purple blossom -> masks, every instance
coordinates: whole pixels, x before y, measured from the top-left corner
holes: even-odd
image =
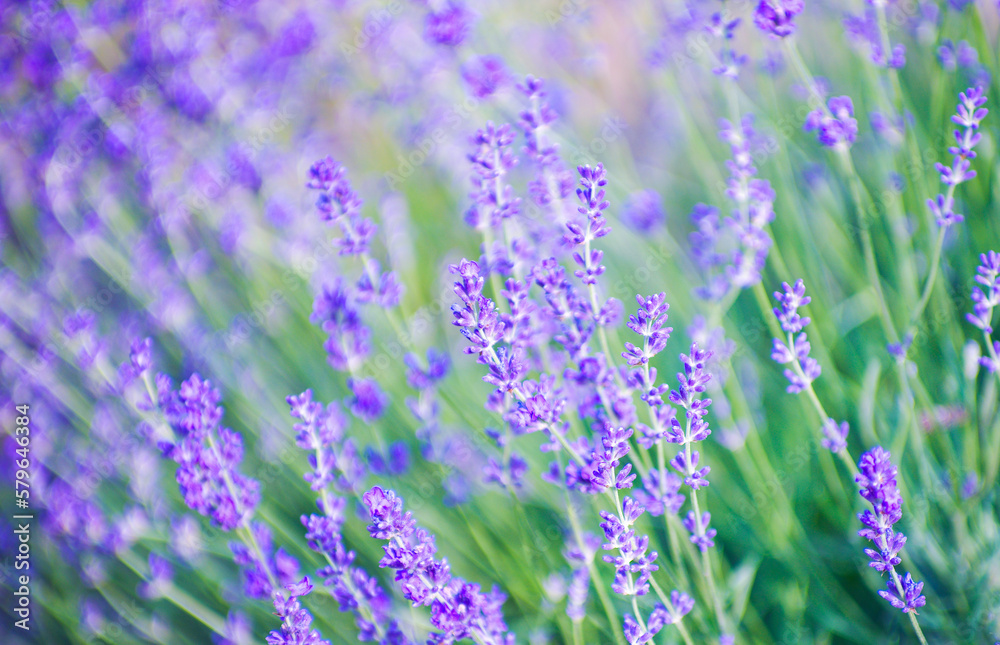
[[[546,205],[563,200],[573,191],[573,176],[565,167],[558,153],[558,145],[547,141],[544,134],[559,117],[547,100],[547,93],[544,80],[528,75],[522,83],[518,84],[518,88],[528,102],[528,108],[521,112],[519,123],[525,136],[527,144],[525,150],[528,157],[536,166],[538,174],[529,182],[528,191],[530,196],[538,205]]]
[[[844,18],[843,25],[849,39],[858,47],[867,49],[871,60],[875,65],[892,69],[899,69],[905,66],[905,45],[897,44],[887,52],[883,44],[883,35],[878,23],[877,11],[869,5],[861,16],[849,14]]]
[[[966,315],[967,320],[987,334],[992,334],[992,324],[993,310],[1000,302],[1000,253],[989,251],[980,255],[980,264],[977,268],[976,282],[981,285],[972,289],[973,312]]]
[[[822,429],[823,438],[820,444],[835,454],[847,448],[847,437],[849,433],[849,426],[846,421],[839,424],[832,419],[828,418],[823,422]]]
[[[314,491],[323,491],[331,482],[344,492],[358,490],[365,473],[352,438],[344,439],[344,433],[348,422],[341,410],[334,404],[325,406],[313,400],[312,390],[307,390],[300,395],[287,397],[292,416],[300,421],[294,425],[297,446],[310,453],[308,458],[311,469],[304,477]],[[326,512],[330,509],[320,508]]]
[[[970,169],[971,162],[977,155],[974,149],[981,139],[980,126],[983,118],[988,114],[988,110],[982,107],[986,101],[982,87],[975,87],[960,93],[960,101],[952,121],[960,127],[954,131],[956,145],[949,148],[949,153],[953,155],[952,166],[946,166],[938,162],[935,167],[939,172],[943,183],[949,187],[946,195],[940,194],[926,202],[939,227],[947,227],[964,220],[964,215],[954,212],[953,194],[956,186],[972,179],[977,175],[976,171]]]
[[[473,97],[482,99],[492,95],[509,80],[509,73],[505,67],[503,61],[499,56],[491,55],[473,57],[461,67],[461,75]]]
[[[512,187],[504,182],[504,178],[517,163],[517,159],[510,149],[514,139],[514,130],[507,124],[496,126],[490,121],[484,129],[478,130],[472,140],[475,149],[468,157],[474,171],[472,179],[474,189],[471,195],[473,202],[465,217],[467,223],[478,230],[492,229],[500,227],[504,221],[516,215],[519,211],[520,200],[514,196]],[[484,249],[488,255],[490,249]]]
[[[773,339],[772,359],[781,364],[792,364],[791,368],[784,370],[784,374],[790,383],[786,390],[790,393],[798,393],[809,387],[812,382],[821,375],[822,369],[818,362],[809,355],[811,346],[803,329],[810,323],[810,318],[798,315],[798,308],[809,303],[811,299],[805,295],[804,281],[800,279],[792,287],[787,282],[782,284],[783,292],[775,292],[774,297],[780,303],[780,307],[775,307],[773,311],[787,335],[785,339]]]
[[[310,321],[329,335],[324,345],[330,365],[340,371],[349,371],[361,363],[369,354],[371,332],[361,319],[356,298],[339,277],[332,284],[324,285],[320,294],[316,297]]]
[[[514,645],[514,635],[508,633],[501,609],[506,596],[495,587],[490,593],[481,593],[479,585],[452,576],[447,560],[435,559],[436,547],[434,537],[416,525],[411,513],[403,511],[403,501],[393,492],[376,486],[364,494],[363,501],[369,512],[371,520],[369,531],[373,538],[387,540],[379,567],[394,569],[403,596],[415,606],[430,606],[430,623],[438,632],[433,633],[430,642],[443,643],[468,638],[490,645]]]
[[[732,157],[727,163],[729,171],[726,194],[734,206],[731,216],[721,220],[718,209],[698,203],[690,215],[696,230],[690,234],[689,239],[695,261],[706,275],[706,284],[694,290],[697,296],[710,301],[721,301],[732,290],[754,285],[758,282],[772,242],[764,228],[773,220],[774,193],[769,182],[755,177],[757,173],[751,147],[758,136],[753,127],[753,115],[746,115],[738,126],[720,119],[719,137],[730,145]]]
[[[629,342],[625,343],[626,351],[621,354],[630,366],[644,365],[648,363],[650,359],[662,351],[665,347],[672,331],[672,327],[664,327],[668,316],[666,312],[669,308],[669,304],[665,302],[665,293],[661,293],[644,298],[639,295],[635,296],[639,306],[636,314],[630,316],[627,325],[631,330],[643,337],[645,343],[641,349]]]
[[[871,560],[870,566],[881,572],[890,571],[889,590],[878,593],[895,607],[905,612],[914,612],[927,601],[919,594],[924,583],[914,583],[909,573],[904,574],[902,581],[903,592],[900,596],[896,586],[897,575],[894,567],[902,562],[898,555],[905,544],[907,538],[892,527],[902,518],[901,506],[902,502],[896,483],[897,470],[890,460],[890,454],[878,446],[863,454],[858,464],[860,472],[855,478],[860,487],[860,495],[872,505],[872,509],[863,511],[858,517],[866,527],[858,532],[860,536],[873,542],[876,548],[864,550]]]
[[[381,417],[387,403],[387,398],[375,380],[370,378],[348,378],[347,385],[353,394],[347,401],[348,407],[355,416],[364,423],[369,424]]]
[[[150,569],[148,580],[140,585],[139,592],[144,598],[152,599],[163,597],[166,593],[172,581],[173,575],[173,570],[168,560],[154,553],[150,553],[148,560]]]
[[[429,43],[452,47],[456,47],[464,42],[471,28],[472,16],[463,3],[453,0],[449,0],[440,9],[430,11],[426,16],[424,28],[424,37]]]
[[[849,96],[831,97],[827,104],[827,109],[815,109],[808,114],[804,125],[804,131],[816,130],[818,139],[821,144],[828,147],[842,149],[850,148],[856,139],[858,128],[854,113],[853,103]]]
[[[580,186],[576,192],[581,204],[577,210],[585,218],[583,222],[568,222],[566,226],[568,230],[567,241],[573,245],[585,247],[573,253],[573,258],[581,268],[575,271],[575,275],[588,285],[594,285],[606,269],[601,263],[603,256],[603,251],[591,248],[591,242],[607,235],[611,231],[602,212],[610,205],[605,199],[605,187],[607,183],[607,175],[602,163],[593,168],[588,165],[578,167],[580,178]],[[595,311],[593,316],[597,317],[599,312]]]
[[[754,18],[755,25],[761,30],[774,38],[784,38],[795,32],[794,18],[805,9],[803,0],[761,0],[755,9]]]
[[[178,463],[176,478],[185,501],[191,509],[211,518],[214,523],[227,532],[246,523],[259,502],[259,484],[237,471],[243,456],[242,437],[234,431],[219,426],[224,410],[218,404],[221,396],[218,390],[197,374],[193,375],[176,390],[167,392],[161,404],[168,421],[180,438],[176,443],[165,442],[160,445],[165,455]]]
[[[329,641],[323,640],[318,631],[312,628],[312,615],[302,607],[297,599],[311,593],[312,587],[307,577],[300,581],[286,586],[287,594],[277,591],[273,595],[275,614],[283,621],[280,630],[271,631],[266,639],[267,645],[330,645]]]
[[[660,229],[666,224],[666,215],[663,209],[661,195],[655,190],[648,189],[633,193],[626,199],[620,218],[627,227],[640,234],[648,234]]]

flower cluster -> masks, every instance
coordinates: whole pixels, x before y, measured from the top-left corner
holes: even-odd
[[[603,550],[612,552],[604,556],[604,560],[615,566],[615,577],[611,586],[613,591],[626,597],[645,596],[650,590],[649,581],[651,574],[660,568],[655,563],[658,556],[657,551],[648,551],[649,535],[637,535],[634,525],[646,510],[635,498],[627,496],[620,502],[619,490],[631,488],[636,475],[631,474],[632,464],[621,467],[621,460],[630,451],[629,440],[632,434],[631,429],[609,427],[601,438],[603,450],[593,452],[592,459],[594,466],[592,481],[596,492],[607,492],[615,504],[615,512],[601,511],[600,515],[604,521],[600,524],[606,540],[602,545]],[[669,607],[658,602],[644,622],[640,616],[626,615],[623,630],[629,644],[649,642],[665,625],[678,622],[693,606],[693,602],[687,595],[674,590]]]
[[[939,194],[933,199],[928,199],[928,207],[940,227],[947,227],[964,220],[964,215],[954,212],[954,194],[956,186],[974,178],[977,173],[970,169],[971,162],[977,155],[974,149],[981,139],[980,126],[983,119],[988,114],[988,110],[982,107],[987,100],[982,87],[975,87],[959,94],[960,101],[957,107],[957,113],[951,117],[953,122],[960,127],[954,131],[956,145],[949,148],[949,153],[953,155],[951,167],[938,163],[936,167],[944,184],[948,186],[947,194]]]
[[[318,195],[316,205],[322,219],[331,224],[336,224],[340,227],[342,236],[337,242],[341,255],[359,255],[367,253],[371,239],[375,232],[375,225],[371,220],[361,216],[360,211],[362,203],[356,192],[354,192],[346,176],[346,169],[331,157],[327,156],[313,164],[309,170],[308,188],[318,191]]]
[[[720,121],[719,138],[730,145],[732,157],[727,163],[730,173],[727,183],[726,194],[734,206],[731,216],[722,220],[717,208],[698,203],[690,215],[696,229],[688,237],[696,264],[707,274],[707,284],[696,289],[695,294],[709,301],[721,301],[733,292],[758,283],[772,242],[765,228],[774,218],[773,206],[775,195],[769,180],[757,178],[751,147],[758,136],[753,126],[753,115],[746,115],[738,126],[724,119]]]
[[[898,555],[905,544],[907,537],[892,528],[902,517],[901,507],[902,501],[896,482],[897,470],[890,460],[890,454],[878,446],[863,454],[858,464],[860,472],[855,479],[860,486],[860,495],[873,506],[859,515],[859,519],[867,527],[859,531],[859,535],[873,542],[876,548],[864,550],[871,560],[870,566],[883,573],[889,571],[888,591],[882,590],[878,593],[896,608],[904,612],[916,613],[917,609],[926,603],[925,597],[920,594],[924,583],[913,581],[908,572],[900,580],[894,567],[902,562]]]
[[[157,376],[160,404],[168,421],[179,437],[179,441],[159,443],[164,455],[178,463],[176,478],[185,501],[191,509],[211,518],[213,523],[226,532],[246,524],[260,500],[259,483],[237,471],[243,456],[242,436],[232,430],[219,426],[224,411],[219,404],[221,397],[218,389],[195,373],[175,391],[171,389],[169,378],[161,374]]]
[[[905,67],[905,46],[901,43],[891,46],[891,51],[886,51],[886,46],[888,39],[883,44],[883,34],[879,24],[877,12],[873,6],[867,6],[863,14],[859,15],[848,14],[843,21],[844,28],[847,36],[855,45],[861,48],[867,48],[871,60],[876,66],[897,69]]]
[[[323,639],[317,630],[312,629],[312,615],[302,607],[299,598],[309,594],[313,588],[307,577],[299,581],[285,586],[288,594],[277,591],[273,595],[275,614],[283,621],[280,630],[271,631],[266,640],[267,645],[330,645],[329,641]]]
[[[514,132],[510,125],[504,124],[497,126],[489,122],[485,128],[477,131],[472,140],[474,151],[467,156],[474,170],[472,180],[474,188],[472,195],[473,203],[466,215],[466,222],[477,230],[496,229],[519,212],[519,199],[513,196],[513,188],[505,182],[505,177],[518,162],[510,149],[514,139]],[[509,273],[509,268],[496,267],[495,270],[502,274]],[[486,249],[488,254],[493,249]]]
[[[361,318],[361,305],[374,304],[384,309],[396,306],[403,291],[393,271],[382,272],[379,262],[369,256],[369,248],[376,229],[372,221],[360,215],[361,201],[351,187],[343,166],[328,156],[310,166],[307,188],[319,191],[317,207],[323,220],[341,225],[342,237],[337,241],[341,255],[360,256],[362,274],[352,287],[340,274],[330,283],[324,285],[315,299],[310,321],[329,335],[324,345],[331,365],[335,369],[353,374],[369,354],[371,331]],[[368,424],[380,417],[386,404],[386,399],[374,378],[348,378],[347,384],[352,393],[348,403],[351,413]]]
[[[699,348],[697,343],[692,343],[689,354],[680,354],[685,372],[676,374],[679,384],[678,390],[672,390],[669,395],[670,402],[685,410],[684,425],[675,417],[665,437],[666,441],[681,445],[681,449],[669,464],[683,477],[683,483],[692,489],[692,502],[699,489],[710,484],[706,478],[711,469],[707,466],[699,468],[700,453],[692,448],[692,444],[705,440],[712,432],[704,418],[712,401],[702,397],[711,377],[706,368],[711,353]],[[709,527],[710,513],[706,511],[701,513],[692,508],[682,523],[691,535],[689,539],[703,551],[715,545],[713,539],[717,531]]]
[[[513,634],[508,633],[501,609],[506,596],[495,587],[490,593],[482,593],[478,585],[453,576],[446,559],[435,559],[436,547],[434,537],[416,525],[411,513],[403,511],[403,500],[392,491],[376,486],[364,494],[363,501],[370,514],[371,523],[367,529],[373,538],[387,540],[379,567],[394,569],[403,596],[415,606],[429,606],[431,612],[430,623],[439,632],[432,634],[430,642],[449,643],[465,638],[470,638],[485,645],[511,645],[515,642]]]
[[[733,48],[732,43],[735,29],[741,22],[740,18],[729,20],[719,12],[712,14],[704,28],[705,32],[717,39],[722,41],[722,48],[717,55],[718,63],[713,69],[713,74],[734,80],[739,78],[740,69],[748,62],[748,55],[740,54]]]
[[[811,347],[804,329],[811,322],[810,318],[799,316],[798,309],[810,302],[811,298],[805,295],[804,281],[799,278],[792,287],[787,282],[782,284],[783,292],[774,292],[774,296],[781,306],[772,309],[787,335],[785,339],[773,339],[772,359],[781,364],[791,364],[791,368],[785,368],[784,375],[789,380],[788,393],[798,393],[809,387],[812,382],[820,376],[822,369],[818,362],[809,355]]]
[[[775,38],[784,38],[794,33],[795,29],[794,18],[804,10],[804,0],[761,0],[755,10],[754,21],[757,27],[764,32]]]
[[[326,407],[312,399],[311,389],[299,395],[287,397],[292,416],[300,420],[295,425],[297,446],[309,452],[309,463],[313,470],[303,477],[318,494],[317,504],[322,515],[303,515],[300,519],[306,530],[305,537],[310,548],[324,556],[328,564],[316,572],[338,602],[341,611],[350,611],[354,614],[361,641],[373,640],[385,645],[401,645],[409,643],[395,620],[390,618],[391,603],[376,579],[370,576],[362,569],[352,566],[356,553],[345,548],[341,531],[345,518],[346,499],[333,494],[332,489],[345,493],[357,492],[365,474],[352,440],[343,437],[346,420],[334,403]]]
[[[520,113],[520,124],[527,142],[525,150],[529,159],[537,166],[537,175],[529,182],[528,192],[534,202],[540,205],[549,205],[564,199],[572,192],[573,176],[565,167],[558,153],[558,145],[547,140],[546,134],[558,117],[556,112],[547,101],[547,94],[544,81],[529,75],[517,86],[528,102],[528,108]],[[557,210],[557,214],[561,216],[561,211]]]
[[[987,334],[992,334],[992,326],[993,310],[1000,302],[1000,253],[991,250],[980,255],[980,264],[977,268],[977,274],[974,280],[982,286],[973,288],[971,297],[974,305],[972,313],[967,314],[967,320]]]
[[[857,121],[854,117],[854,109],[852,99],[847,96],[831,97],[826,106],[813,110],[807,115],[804,125],[804,131],[816,130],[818,140],[822,145],[836,149],[848,149],[855,142],[858,131]]]
[[[582,223],[569,222],[566,226],[569,232],[568,241],[577,246],[583,246],[584,250],[573,253],[574,260],[582,268],[575,271],[575,275],[586,285],[595,285],[598,277],[604,273],[605,268],[601,263],[603,251],[591,248],[591,242],[607,235],[611,231],[602,212],[611,204],[605,199],[605,187],[607,183],[607,174],[602,164],[598,164],[594,169],[588,165],[579,167],[580,185],[576,192],[581,204],[578,208],[579,213],[587,219]],[[595,310],[593,314],[596,320],[602,320],[604,312]]]

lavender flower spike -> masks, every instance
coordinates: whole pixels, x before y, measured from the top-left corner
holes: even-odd
[[[403,501],[392,491],[376,486],[363,495],[363,502],[370,512],[371,522],[368,529],[372,537],[389,541],[383,548],[385,554],[380,561],[380,567],[394,569],[404,597],[416,606],[426,605],[431,608],[430,622],[439,632],[432,634],[429,643],[450,643],[465,638],[470,638],[483,645],[514,645],[515,636],[508,633],[501,609],[506,596],[497,587],[488,593],[481,592],[479,585],[452,576],[446,559],[438,560],[434,557],[436,550],[434,537],[416,525],[411,513],[403,511]]]
[[[312,617],[299,603],[298,598],[306,595],[312,591],[312,586],[306,577],[300,581],[286,586],[287,595],[279,591],[274,592],[275,614],[283,620],[280,630],[272,631],[266,638],[266,644],[271,645],[330,645],[329,641],[323,639],[317,630],[311,629]]]
[[[954,212],[954,194],[956,186],[972,179],[977,175],[976,171],[970,169],[971,160],[976,158],[977,154],[974,149],[981,139],[979,128],[983,119],[988,114],[988,110],[982,107],[986,101],[982,87],[974,87],[959,94],[960,100],[955,113],[950,119],[961,128],[954,131],[956,145],[949,148],[949,153],[953,155],[951,167],[940,163],[935,166],[940,174],[942,183],[948,186],[947,192],[927,201],[928,206],[939,227],[945,228],[964,220],[964,216]]]
[[[921,594],[923,583],[914,581],[907,571],[901,579],[894,568],[902,562],[898,555],[906,541],[906,537],[892,527],[901,519],[902,498],[899,493],[896,480],[897,470],[890,460],[890,454],[879,445],[862,455],[858,464],[860,471],[855,480],[860,486],[860,495],[872,505],[872,510],[866,510],[858,516],[866,528],[859,531],[859,535],[873,542],[876,548],[864,550],[871,560],[870,566],[881,572],[890,572],[890,578],[887,583],[888,590],[880,590],[879,594],[894,607],[910,615],[911,622],[922,643],[927,643],[915,618],[918,609],[926,604],[926,598]]]
[[[792,363],[792,368],[784,370],[784,374],[790,383],[787,389],[788,393],[798,393],[811,386],[812,381],[819,377],[821,370],[819,363],[809,356],[811,346],[803,329],[810,323],[809,317],[801,317],[798,313],[799,307],[809,303],[811,299],[805,295],[804,281],[800,278],[792,287],[786,282],[782,284],[783,291],[774,293],[775,298],[779,301],[781,307],[775,307],[773,311],[787,335],[785,341],[775,338],[773,342],[772,359],[781,364]]]
[[[847,96],[832,97],[828,102],[826,109],[817,109],[810,112],[807,116],[804,126],[805,131],[817,130],[818,141],[825,146],[837,149],[849,149],[856,139],[858,130],[857,122],[854,116],[854,109],[852,100]]]
[[[804,8],[804,0],[761,0],[754,12],[754,21],[757,27],[774,38],[784,38],[794,33],[795,27],[793,20]]]

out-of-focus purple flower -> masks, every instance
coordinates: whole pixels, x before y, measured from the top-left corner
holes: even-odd
[[[342,234],[337,241],[340,255],[365,255],[377,228],[371,220],[360,216],[361,200],[353,190],[346,176],[346,168],[328,156],[313,164],[309,171],[310,180],[307,184],[308,188],[319,191],[317,205],[321,218],[329,223],[338,225]]]
[[[150,569],[150,572],[148,580],[140,585],[139,592],[143,597],[150,599],[160,598],[165,594],[171,584],[173,576],[173,570],[168,560],[154,553],[150,553],[148,560]]]
[[[722,221],[716,208],[698,203],[690,216],[696,228],[689,237],[695,261],[706,275],[706,284],[694,290],[698,297],[713,301],[721,300],[734,289],[742,289],[758,282],[772,242],[764,227],[773,220],[774,193],[769,182],[755,177],[757,171],[751,149],[757,134],[753,127],[753,115],[746,115],[738,126],[725,120],[720,121],[719,137],[731,146],[732,159],[726,162],[730,172],[725,193],[735,206],[731,216]]]
[[[849,426],[846,421],[839,424],[832,419],[827,418],[822,425],[822,430],[823,438],[821,441],[821,445],[834,453],[838,453],[846,448],[847,444],[846,440],[849,433]]]
[[[434,385],[446,376],[450,368],[450,359],[448,354],[437,350],[433,348],[429,348],[426,355],[426,369],[421,364],[421,360],[415,355],[409,352],[404,358],[404,362],[407,368],[407,381],[412,388],[419,390],[424,390]]]
[[[540,205],[548,205],[566,198],[572,191],[574,181],[571,173],[567,170],[558,154],[558,145],[547,141],[544,134],[558,118],[556,111],[552,108],[546,98],[547,94],[544,81],[529,75],[518,87],[528,102],[528,108],[520,113],[520,125],[527,141],[525,151],[528,157],[537,166],[537,174],[529,183],[528,192],[534,202]]]
[[[794,18],[805,9],[803,0],[761,0],[755,9],[754,18],[755,25],[761,30],[775,38],[784,38],[795,32]]]
[[[869,5],[862,15],[849,14],[844,18],[843,25],[848,37],[856,46],[868,49],[870,58],[875,65],[895,69],[902,68],[905,64],[905,46],[898,43],[887,53],[883,41],[883,35],[880,29],[876,10]]]
[[[347,384],[352,393],[347,402],[350,411],[359,419],[366,423],[371,423],[381,417],[387,403],[387,398],[376,381],[370,378],[348,378]]]
[[[473,97],[482,99],[491,96],[501,87],[509,81],[510,75],[500,57],[495,55],[486,55],[473,58],[461,66],[461,75]]]
[[[472,16],[462,1],[449,0],[439,9],[430,11],[425,18],[424,31],[424,37],[429,43],[451,47],[456,47],[464,42],[471,28]]]
[[[409,467],[409,451],[405,442],[395,442],[389,445],[384,455],[375,449],[370,447],[365,450],[365,457],[371,472],[377,475],[384,475],[397,476],[406,472]]]
[[[474,150],[468,157],[474,171],[472,179],[474,190],[471,195],[473,202],[465,217],[468,224],[478,230],[500,227],[504,221],[516,215],[519,211],[520,200],[514,196],[513,188],[505,182],[505,177],[518,162],[510,148],[514,140],[514,131],[508,124],[497,126],[489,122],[486,127],[478,131],[472,139]]]
[[[370,331],[362,321],[355,296],[339,277],[331,284],[324,285],[320,294],[316,297],[310,321],[328,334],[328,339],[324,344],[331,366],[340,371],[349,371],[360,364],[370,351]]]
[[[231,542],[229,547],[237,565],[241,567],[244,583],[244,594],[251,598],[260,599],[270,597],[277,589],[275,585],[280,586],[288,584],[299,577],[299,565],[297,560],[281,548],[274,551],[271,530],[261,522],[251,522],[249,528],[252,535],[252,541],[248,543],[240,542]]]
[[[827,104],[827,110],[817,109],[810,112],[807,116],[804,126],[805,131],[816,130],[819,142],[825,146],[833,148],[844,149],[848,148],[855,142],[858,130],[857,122],[854,118],[853,101],[847,96],[831,97]]]
[[[640,234],[648,234],[663,227],[666,222],[666,215],[663,209],[661,197],[657,191],[649,189],[632,193],[625,202],[620,218],[627,227]]]

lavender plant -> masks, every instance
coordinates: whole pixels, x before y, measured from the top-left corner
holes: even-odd
[[[640,4],[278,1],[203,3],[44,0],[0,9],[0,471],[8,488],[0,529],[3,643],[438,644],[1000,643],[998,525],[1000,342],[993,334],[1000,280],[994,181],[998,130],[989,106],[999,68],[996,7],[986,2],[870,2],[851,7],[796,1]],[[666,348],[680,342],[678,368]]]

